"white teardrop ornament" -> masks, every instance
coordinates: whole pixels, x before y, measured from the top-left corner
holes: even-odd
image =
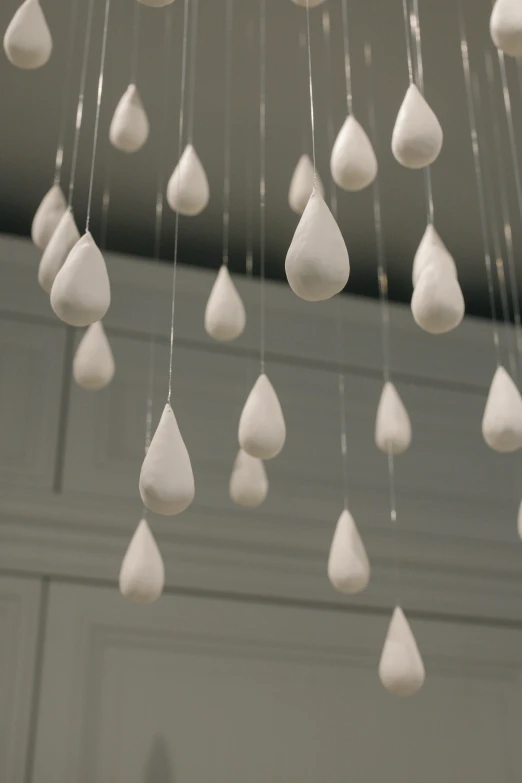
[[[149,122],[140,95],[136,86],[132,83],[127,89],[116,107],[111,123],[109,133],[110,142],[116,149],[128,153],[133,153],[141,149],[147,140],[149,133]]]
[[[379,665],[379,676],[382,683],[389,692],[395,695],[404,697],[411,696],[418,692],[423,685],[426,677],[424,665],[414,635],[401,607],[397,606],[394,611],[388,630]]]
[[[122,562],[119,577],[119,585],[121,594],[130,601],[137,604],[150,604],[157,600],[163,592],[165,579],[164,565],[162,557],[154,537],[146,520],[142,519],[138,525]]]
[[[195,216],[201,213],[207,205],[209,200],[209,186],[205,171],[193,146],[188,143],[174,171],[169,180],[167,188],[167,201],[172,210],[186,216]]]
[[[453,258],[447,249],[435,228],[432,224],[428,224],[422,239],[415,254],[413,265],[412,276],[413,286],[416,286],[421,274],[427,266],[434,265],[448,271],[457,276],[457,269]]]
[[[229,484],[229,494],[234,503],[241,506],[252,508],[260,506],[266,498],[268,491],[268,481],[264,464],[260,459],[251,456],[240,449],[237,455],[233,468]]]
[[[73,363],[73,376],[77,384],[85,390],[99,390],[107,386],[112,380],[115,370],[114,358],[105,331],[101,322],[97,322],[89,326],[77,348]]]
[[[522,5],[520,0],[496,0],[490,19],[490,33],[495,46],[509,56],[516,57],[522,56]]]
[[[142,465],[139,484],[140,494],[145,506],[155,513],[172,517],[182,512],[192,503],[195,493],[194,478],[190,458],[171,406],[167,403]]]
[[[38,281],[43,290],[50,294],[56,277],[66,260],[69,254],[80,238],[80,235],[71,211],[67,209],[64,213],[54,233],[46,247],[41,258],[38,271]]]
[[[12,64],[22,69],[35,69],[45,65],[51,56],[53,45],[51,34],[41,7],[38,0],[25,0],[15,13],[5,33],[3,41],[6,56]]]
[[[305,209],[313,190],[314,182],[314,169],[313,164],[310,158],[307,154],[303,154],[300,158],[293,173],[290,185],[288,198],[291,209],[296,213],[301,215]],[[324,198],[324,188],[317,171],[316,174],[316,189]]]
[[[412,83],[407,91],[397,117],[392,136],[392,150],[397,161],[406,167],[414,169],[422,168],[431,164],[435,161],[441,151],[443,140],[443,133],[438,119],[416,86]]]
[[[371,142],[363,128],[353,115],[349,115],[340,130],[333,147],[330,164],[332,177],[337,186],[344,190],[351,191],[359,191],[370,185],[375,179],[378,169],[377,160]]]
[[[104,259],[90,233],[86,232],[78,241],[69,254],[65,262],[55,278],[50,297],[53,310],[60,319],[72,326],[87,326],[103,318],[109,308],[111,298],[109,277]]]
[[[513,452],[522,447],[522,398],[518,389],[508,372],[503,366],[499,366],[495,373],[490,387],[482,423],[482,431],[485,441],[493,450],[503,453]]]
[[[431,334],[443,334],[456,328],[462,321],[465,311],[465,303],[459,283],[453,271],[446,266],[434,263],[427,266],[421,274],[414,290],[411,302],[411,308],[414,319],[418,326]]]
[[[368,585],[370,578],[370,565],[365,548],[352,515],[345,508],[338,521],[331,545],[328,563],[328,577],[333,587],[340,592],[346,594],[355,594],[364,590]]]
[[[174,0],[137,0],[146,6],[157,8],[162,7],[171,4]]]
[[[277,456],[283,448],[286,437],[286,426],[280,403],[276,393],[267,376],[263,373],[259,377],[253,387],[243,409],[240,419],[238,436],[240,447],[251,456],[263,460],[271,459]]]
[[[411,444],[412,432],[410,419],[407,411],[394,384],[388,381],[384,385],[377,411],[375,433],[375,441],[378,448],[387,455],[390,451],[393,455],[399,455],[405,452]]]
[[[61,188],[59,185],[53,185],[43,198],[34,216],[31,229],[31,235],[33,243],[42,251],[45,249],[56,229],[67,207],[66,200]]]
[[[227,266],[223,264],[219,271],[207,303],[205,313],[205,330],[210,337],[220,341],[231,341],[240,336],[244,330],[246,322],[245,308],[228,270]]]
[[[348,253],[342,234],[333,216],[321,195],[316,191],[310,198],[296,230],[287,254],[285,265],[286,275],[290,286],[296,295],[307,301],[319,301],[328,299],[343,290],[349,278],[350,268]]]

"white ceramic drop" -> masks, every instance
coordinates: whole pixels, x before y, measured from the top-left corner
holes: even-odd
[[[89,326],[78,345],[73,362],[73,377],[77,384],[85,390],[99,390],[107,386],[112,380],[115,370],[114,360],[111,348],[101,322],[97,322]]]
[[[397,117],[392,136],[392,150],[395,157],[403,166],[415,169],[422,168],[433,163],[441,151],[443,140],[443,133],[438,119],[416,86],[412,83],[407,91]]]
[[[295,232],[286,257],[285,268],[289,284],[296,295],[307,301],[320,301],[330,298],[344,289],[350,275],[350,266],[347,248],[337,223],[321,195],[317,192],[311,196]]]
[[[490,30],[492,39],[496,46],[507,55],[514,57],[522,56],[522,3],[518,0],[496,0],[491,16],[490,23]]]
[[[337,186],[344,190],[351,191],[359,191],[370,185],[375,179],[378,169],[377,160],[371,142],[363,128],[353,115],[349,115],[340,130],[333,147],[330,164],[332,177]]]
[[[42,251],[45,249],[56,229],[67,207],[66,200],[60,185],[53,185],[43,198],[34,216],[31,229],[31,235],[33,243]]]
[[[167,185],[167,201],[172,210],[186,216],[195,216],[201,213],[207,205],[209,200],[209,187],[206,173],[192,144],[188,144],[185,149]]]
[[[276,457],[283,448],[286,437],[286,426],[280,403],[276,393],[267,376],[263,373],[258,378],[247,399],[240,418],[238,435],[240,447],[248,454],[259,459],[266,460]]]
[[[307,154],[303,154],[300,158],[293,173],[289,190],[289,205],[295,213],[301,215],[305,209],[313,190],[314,180],[314,171],[313,162]],[[318,174],[316,171],[316,189],[324,198],[324,187]]]
[[[171,4],[174,0],[138,0],[144,5],[150,7],[159,8]]]
[[[388,381],[384,385],[377,411],[375,431],[375,441],[378,448],[387,455],[390,450],[393,455],[400,455],[408,449],[411,443],[412,435],[411,422],[407,411],[394,384]]]
[[[53,310],[60,319],[72,326],[87,326],[103,318],[109,308],[111,298],[109,277],[104,259],[90,233],[86,232],[78,241],[69,254],[65,262],[55,278],[50,297]]]
[[[507,371],[503,366],[499,366],[495,373],[491,384],[482,422],[482,433],[487,444],[496,451],[505,453],[515,451],[522,447],[522,398],[516,385]]]
[[[80,238],[80,235],[75,222],[72,212],[66,209],[55,231],[45,249],[41,258],[38,271],[38,281],[43,290],[50,295],[56,277],[66,260],[69,254]]]
[[[132,153],[141,149],[147,140],[149,133],[149,122],[137,87],[131,83],[120,100],[116,108],[110,125],[109,136],[112,145],[119,150],[128,153]]]
[[[138,525],[122,562],[119,577],[119,585],[121,594],[130,601],[137,604],[150,604],[157,600],[163,592],[165,579],[164,565],[162,557],[154,537],[146,520],[142,519]]]
[[[411,300],[411,308],[414,319],[418,326],[431,334],[443,334],[456,328],[461,322],[465,313],[465,304],[461,289],[457,278],[452,270],[446,266],[439,266],[435,264],[429,264],[420,275]]]
[[[333,587],[340,592],[346,594],[357,594],[366,588],[370,579],[370,565],[365,548],[352,515],[345,509],[339,517],[331,545],[328,563],[328,577]]]
[[[215,281],[206,306],[204,323],[207,334],[218,341],[231,341],[240,336],[244,330],[246,322],[246,315],[244,305],[231,277],[228,268],[223,264],[220,269]]]
[[[25,0],[15,13],[5,33],[3,41],[4,49],[7,57],[12,64],[22,69],[35,69],[45,65],[51,56],[53,45],[51,34],[41,7],[38,0]]]
[[[182,512],[192,503],[195,493],[194,478],[190,458],[171,406],[167,404],[162,414],[161,418],[142,465],[139,484],[141,498],[146,507],[157,514],[173,516]]]
[[[404,697],[411,696],[418,692],[423,685],[426,677],[424,665],[414,635],[402,609],[398,605],[394,610],[385,641],[379,665],[379,676],[382,683],[389,692],[395,695]]]
[[[251,456],[240,449],[237,455],[233,468],[229,484],[229,494],[234,503],[238,505],[251,508],[260,506],[266,500],[269,485],[264,464],[260,459]]]
[[[415,255],[413,265],[412,276],[413,286],[415,287],[423,270],[432,264],[449,272],[457,276],[457,271],[454,259],[448,251],[433,224],[428,224],[424,234]]]

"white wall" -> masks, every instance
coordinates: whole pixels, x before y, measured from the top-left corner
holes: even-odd
[[[351,506],[369,550],[373,570],[371,587],[357,599],[338,598],[324,575],[327,550],[342,503],[337,386],[337,302],[313,305],[300,302],[283,285],[267,285],[267,371],[280,395],[288,426],[287,447],[268,469],[271,485],[267,504],[252,513],[233,507],[226,493],[241,407],[258,368],[259,286],[244,279],[238,282],[250,319],[245,335],[230,347],[211,343],[203,331],[203,310],[214,276],[184,267],[179,270],[173,404],[194,464],[197,498],[189,511],[177,519],[150,519],[167,562],[168,592],[156,606],[141,610],[125,604],[114,587],[121,557],[141,513],[137,483],[142,458],[150,333],[156,334],[155,420],[166,399],[171,272],[166,266],[109,256],[114,301],[105,323],[118,370],[109,390],[87,393],[71,385],[70,364],[78,335],[57,321],[36,282],[37,253],[24,239],[0,238],[0,554],[0,629],[6,609],[7,654],[0,653],[0,715],[0,782],[160,783],[262,781],[372,780],[462,783],[518,783],[521,640],[521,553],[515,534],[521,460],[492,454],[481,440],[480,421],[494,365],[491,326],[469,319],[452,335],[432,339],[414,326],[408,309],[392,307],[393,368],[397,385],[411,414],[414,438],[410,452],[397,460],[399,584],[395,580],[394,539],[389,522],[386,460],[373,445],[374,416],[382,385],[380,319],[377,303],[344,297],[342,308],[347,395]],[[391,608],[397,597],[409,613],[428,667],[427,688],[412,702],[398,702],[379,688],[376,667]]]

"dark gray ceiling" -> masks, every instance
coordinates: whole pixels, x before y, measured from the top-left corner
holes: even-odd
[[[93,234],[99,239],[102,192],[108,156],[112,170],[111,199],[107,244],[110,249],[140,255],[152,255],[155,200],[159,165],[168,176],[177,157],[183,0],[176,0],[170,8],[174,25],[172,59],[168,80],[167,144],[162,141],[163,40],[166,9],[141,8],[138,84],[151,122],[151,133],[145,149],[130,157],[108,149],[108,125],[115,106],[129,81],[134,0],[112,0],[105,87],[102,104],[100,144],[93,203]],[[0,85],[3,109],[1,129],[0,231],[28,235],[33,212],[52,181],[64,77],[74,96],[69,109],[64,181],[68,179],[87,1],[80,0],[80,17],[73,63],[65,64],[70,0],[41,0],[56,44],[50,64],[35,72],[21,72],[0,57]],[[456,258],[469,312],[488,314],[487,291],[458,33],[457,0],[419,0],[427,98],[441,121],[445,135],[443,152],[433,168],[436,226]],[[401,0],[349,0],[355,114],[367,127],[368,95],[363,46],[369,40],[374,50],[374,76],[383,213],[392,298],[409,300],[412,257],[424,230],[426,217],[422,173],[405,170],[391,156],[390,141],[394,120],[408,84]],[[304,29],[306,12],[287,0],[267,0],[267,263],[270,276],[283,277],[285,254],[297,222],[286,201],[290,177],[303,148],[303,135],[310,152],[306,65],[298,46],[299,31]],[[195,107],[195,146],[207,170],[212,191],[210,205],[200,217],[180,219],[180,260],[217,268],[221,260],[225,65],[225,0],[200,0]],[[244,269],[247,204],[247,160],[252,153],[257,177],[259,61],[257,44],[258,0],[235,0],[233,61],[231,267],[238,272]],[[317,133],[318,167],[325,183],[328,179],[327,117],[332,109],[337,130],[345,116],[345,101],[340,0],[326,0],[332,17],[332,80],[328,78],[322,30],[322,7],[310,11]],[[339,220],[351,256],[352,270],[348,291],[375,295],[375,247],[371,189],[358,194],[339,194]],[[74,208],[80,228],[85,216],[104,2],[95,0],[95,16]],[[488,29],[490,0],[463,0],[473,60],[485,89],[484,56],[490,45]],[[520,259],[522,235],[507,141],[504,145],[504,160],[514,232],[515,254]],[[521,102],[514,61],[507,62],[517,130],[521,127]],[[166,261],[172,257],[174,219],[168,208],[161,252]],[[496,57],[497,107],[486,119],[498,119],[503,140],[507,139]],[[0,6],[0,28],[5,29],[19,0],[3,0]],[[498,190],[488,194],[500,217]],[[250,22],[255,26],[253,44],[247,34]]]

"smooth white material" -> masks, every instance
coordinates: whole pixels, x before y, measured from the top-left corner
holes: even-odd
[[[405,697],[413,695],[418,692],[424,683],[426,674],[423,662],[414,635],[402,609],[398,605],[394,611],[388,630],[379,665],[379,676],[382,683],[389,692],[395,695]]]
[[[231,341],[240,336],[244,330],[246,322],[246,315],[244,305],[231,277],[228,268],[223,264],[220,269],[215,281],[206,306],[204,323],[207,334],[214,339],[221,341]]]
[[[86,232],[74,246],[56,277],[51,292],[51,304],[54,311],[60,319],[72,326],[87,326],[103,318],[109,308],[111,298],[110,283],[104,259],[90,233]]]
[[[156,8],[163,7],[172,3],[174,0],[139,0],[143,5]]]
[[[440,265],[433,263],[427,265],[419,278],[412,297],[411,308],[414,319],[418,326],[432,334],[443,334],[456,328],[462,321],[465,311],[465,303],[459,283],[453,271],[446,265]]]
[[[496,46],[507,55],[514,57],[518,57],[522,55],[522,3],[518,0],[496,0],[491,16],[490,23],[490,30],[492,39]]]
[[[449,272],[457,276],[457,269],[453,258],[447,249],[435,228],[432,224],[428,224],[424,234],[415,255],[413,265],[412,276],[413,286],[415,287],[419,279],[421,274],[428,266],[432,265]]]
[[[146,520],[142,519],[138,525],[123,559],[119,576],[119,585],[121,594],[130,601],[137,604],[150,604],[157,600],[163,592],[165,580],[165,573],[163,559],[154,537]]]
[[[101,322],[97,322],[88,327],[80,342],[76,351],[73,363],[73,377],[78,385],[87,390],[99,390],[107,386],[112,380],[115,370],[114,359],[110,345]]]
[[[238,505],[251,508],[260,506],[263,503],[267,496],[269,485],[264,463],[259,459],[251,456],[241,449],[240,449],[237,455],[233,468],[229,484],[229,493],[232,500]]]
[[[505,453],[515,451],[522,447],[522,398],[516,385],[508,372],[503,366],[499,366],[495,373],[490,387],[482,423],[482,433],[487,444],[496,451]]]
[[[311,196],[295,232],[286,257],[285,268],[289,284],[296,295],[307,301],[320,301],[330,298],[344,289],[350,275],[350,266],[347,248],[340,230],[333,216],[321,195],[317,192]]]
[[[378,163],[371,142],[363,128],[353,115],[349,115],[346,119],[338,134],[332,150],[330,164],[332,177],[337,186],[344,190],[351,191],[359,191],[370,185],[375,179],[378,169]]]
[[[139,483],[140,495],[146,507],[157,514],[173,516],[182,512],[192,503],[195,493],[194,478],[190,458],[171,406],[167,404],[162,414],[161,418],[142,465]]]
[[[26,0],[15,13],[5,33],[3,41],[4,49],[7,57],[12,64],[22,69],[36,69],[46,64],[51,55],[53,46],[52,37],[43,12],[38,0]]]
[[[137,87],[131,83],[121,98],[116,108],[110,125],[109,136],[111,144],[119,150],[128,153],[132,153],[141,149],[147,140],[149,133],[149,122]]]
[[[397,117],[392,136],[392,150],[395,157],[403,166],[415,169],[424,167],[433,163],[437,158],[441,150],[443,141],[443,133],[438,119],[416,86],[412,83],[407,91]]]
[[[56,277],[66,260],[71,251],[80,238],[80,235],[71,211],[67,209],[63,214],[61,219],[54,233],[46,247],[41,258],[38,271],[38,281],[43,290],[50,294]]]
[[[313,162],[307,154],[303,154],[300,158],[293,173],[290,185],[288,198],[291,209],[296,213],[301,215],[305,209],[313,190],[314,180],[314,171]],[[324,198],[324,187],[316,170],[316,189]]]
[[[354,520],[349,511],[345,509],[339,517],[331,545],[328,563],[328,577],[333,587],[340,592],[346,594],[357,594],[366,588],[370,579],[370,565],[364,545]]]
[[[192,144],[188,144],[185,149],[167,185],[167,201],[172,210],[186,216],[195,216],[201,213],[207,205],[209,200],[209,186],[206,174],[201,162]]]
[[[248,454],[259,459],[266,460],[276,457],[283,448],[286,437],[286,426],[280,403],[276,393],[267,376],[263,373],[258,378],[252,389],[244,407],[240,418],[238,435],[240,447]]]
[[[53,185],[43,198],[34,216],[31,229],[31,235],[33,243],[42,251],[45,249],[56,229],[67,207],[66,200],[60,185]]]
[[[385,454],[391,453],[398,456],[403,453],[410,447],[412,436],[411,422],[407,411],[394,384],[388,381],[384,385],[377,411],[375,431],[375,441],[378,448]]]

